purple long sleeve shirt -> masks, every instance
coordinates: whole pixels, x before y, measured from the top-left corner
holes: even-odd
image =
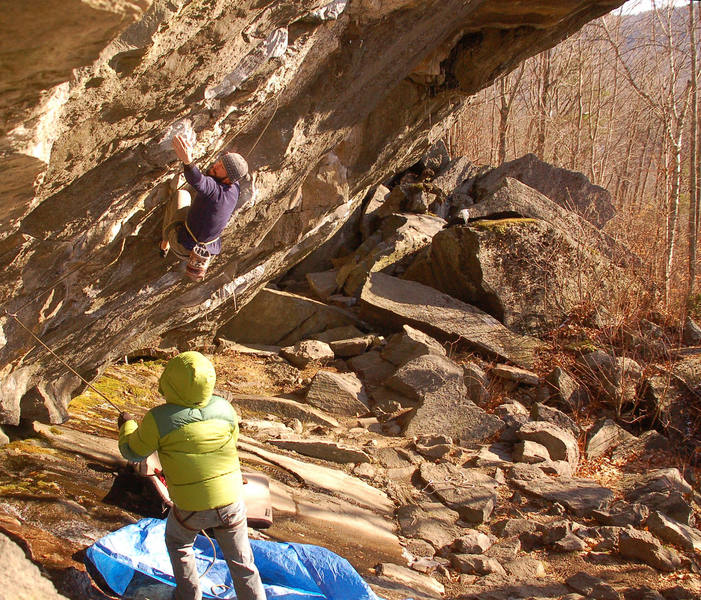
[[[191,250],[197,242],[206,243],[207,250],[214,255],[221,253],[221,241],[219,237],[225,228],[237,206],[240,190],[238,182],[231,185],[222,184],[213,178],[202,173],[194,164],[184,166],[184,174],[187,181],[197,192],[191,204],[187,219],[187,226],[195,237],[195,241],[184,226],[179,228],[178,235],[178,241],[186,248]]]

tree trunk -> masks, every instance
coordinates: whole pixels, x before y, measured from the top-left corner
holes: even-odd
[[[689,298],[695,294],[695,287],[696,274],[699,207],[699,188],[697,178],[699,166],[698,153],[699,146],[698,127],[697,55],[696,40],[696,24],[694,0],[689,1],[689,26],[691,74],[691,121],[689,145],[690,149],[689,184],[689,203],[688,238],[689,247],[688,280]]]
[[[545,147],[547,131],[547,122],[549,101],[551,60],[551,49],[540,54],[541,60],[541,76],[539,90],[537,125],[537,133],[536,154],[541,160],[545,160]]]

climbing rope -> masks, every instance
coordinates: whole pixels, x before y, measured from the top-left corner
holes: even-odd
[[[275,97],[275,107],[267,123],[250,149],[249,149],[247,154],[250,155],[253,151],[262,137],[265,132],[271,123],[274,117],[277,112],[279,106],[279,102],[277,97]],[[258,112],[256,115],[257,116]]]
[[[42,346],[50,353],[64,366],[72,373],[75,375],[93,391],[100,396],[119,412],[122,412],[122,408],[117,406],[104,394],[98,390],[62,359],[29,328],[20,320],[16,313],[11,313],[5,310],[5,315],[12,318],[24,329]]]

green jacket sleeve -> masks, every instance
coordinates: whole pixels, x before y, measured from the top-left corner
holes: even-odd
[[[136,421],[132,420],[125,422],[120,429],[119,436],[119,448],[122,455],[128,460],[137,462],[143,460],[157,450],[160,437],[156,422],[150,411],[144,417],[140,425]]]

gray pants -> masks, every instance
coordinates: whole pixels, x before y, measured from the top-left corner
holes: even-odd
[[[215,509],[193,512],[177,510],[174,506],[169,513],[166,524],[165,540],[177,586],[175,594],[176,600],[202,600],[202,595],[193,550],[193,544],[199,530],[212,528],[229,568],[238,600],[266,600],[265,594],[259,573],[254,563],[248,536],[245,505],[242,501]],[[218,588],[207,592],[219,596],[225,590]]]

